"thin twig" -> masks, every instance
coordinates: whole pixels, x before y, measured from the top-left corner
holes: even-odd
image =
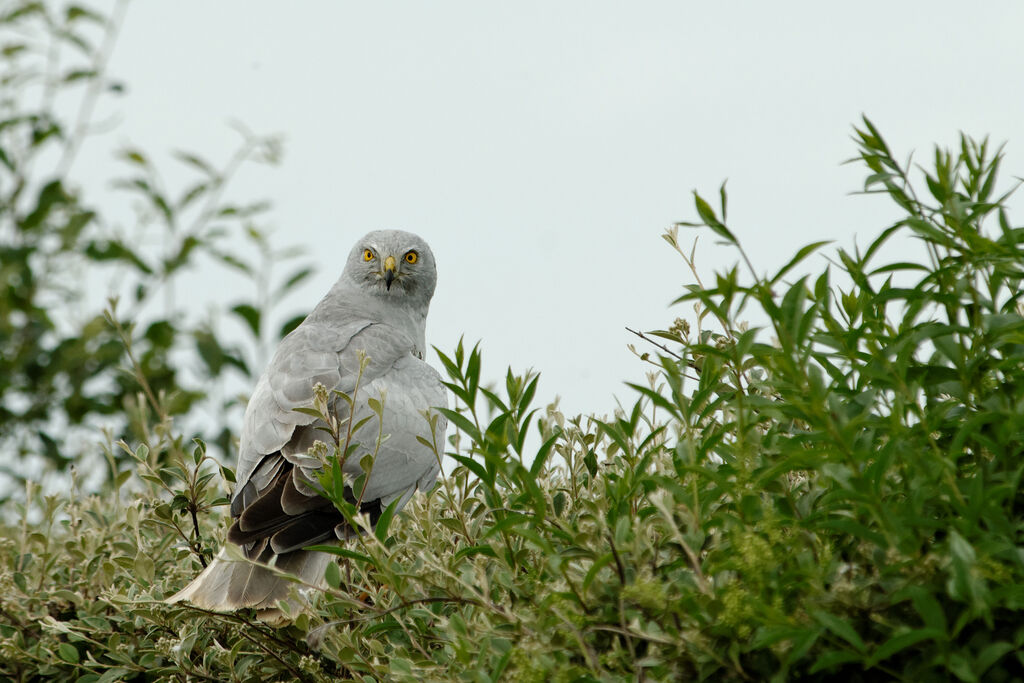
[[[614,560],[615,560],[618,577],[622,586],[626,586],[626,579],[624,567],[614,542],[614,538],[609,530],[608,537],[609,545],[611,549]]]
[[[190,501],[188,508],[192,519],[194,531],[194,541],[190,543],[193,551],[198,557],[201,564],[204,569],[208,566],[202,552],[201,537],[198,519],[197,518],[197,508],[194,501]],[[198,472],[198,467],[196,471]]]
[[[294,643],[275,636],[271,631],[263,628],[238,614],[229,612],[219,612],[199,607],[192,604],[184,603],[176,603],[175,606],[202,613],[212,617],[220,618],[242,624],[255,630],[263,636],[281,646],[282,648],[291,650],[299,654],[305,654],[301,649],[294,647]],[[163,601],[156,600],[152,602],[159,604],[164,604]]]
[[[694,361],[687,358],[674,352],[665,345],[656,341],[639,331],[626,326],[625,329],[629,332],[637,336],[646,342],[653,345],[678,360],[685,362],[688,367],[700,373],[700,368]],[[687,378],[698,382],[699,377],[683,374]],[[657,364],[653,363],[655,367],[659,367]]]
[[[152,407],[163,422],[169,418],[157,399],[146,377],[141,365],[136,358],[132,349],[131,337],[121,324],[116,315],[112,304],[109,309],[108,320],[114,327],[124,346],[135,373],[135,378],[139,383]]]
[[[678,354],[670,349],[665,345],[652,339],[644,334],[644,333],[626,326],[625,329],[629,332],[637,336],[643,340],[657,347],[678,360],[682,361],[686,360],[684,356]],[[689,360],[688,365],[692,368],[697,369],[693,362]]]
[[[313,631],[325,630],[330,627],[360,623],[383,617],[406,608],[422,604],[446,603],[453,604],[466,604],[484,608],[488,607],[482,602],[474,599],[454,596],[438,596],[409,600],[404,600],[399,604],[383,610],[374,610],[372,613],[353,618],[328,622],[318,627]],[[506,613],[498,612],[507,618]]]
[[[243,629],[239,629],[238,633],[243,637],[251,642],[258,648],[264,651],[276,660],[293,675],[295,680],[312,680],[300,671],[293,667],[270,648],[265,645],[252,636]]]
[[[113,51],[128,5],[127,0],[119,0],[110,16],[101,47],[96,53],[92,64],[93,76],[78,111],[72,134],[68,136],[57,167],[56,176],[62,178],[67,176],[80,148],[90,122],[97,101],[105,85],[104,73]]]

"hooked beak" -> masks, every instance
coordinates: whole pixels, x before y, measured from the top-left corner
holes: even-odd
[[[389,291],[392,283],[394,281],[396,272],[396,261],[394,257],[389,255],[385,260],[384,265],[384,273],[386,289]]]

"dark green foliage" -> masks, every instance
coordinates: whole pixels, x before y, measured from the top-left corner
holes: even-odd
[[[721,543],[707,547],[708,559],[731,556],[738,572],[720,587],[741,593],[735,626],[751,634],[748,650],[773,649],[782,667],[850,679],[871,668],[896,678],[930,678],[947,671],[966,681],[980,677],[989,668],[1020,676],[1022,629],[1021,497],[1024,381],[1021,230],[1011,228],[1000,198],[991,197],[1001,154],[965,137],[957,154],[937,150],[934,170],[924,175],[933,197],[923,202],[869,120],[856,132],[861,160],[873,171],[865,190],[890,195],[908,214],[861,251],[838,250],[840,278],[827,271],[786,285],[779,275],[739,286],[734,271],[712,288],[695,287],[679,301],[696,301],[725,323],[725,335],[705,333],[685,347],[686,360],[700,360],[695,392],[661,403],[685,428],[683,446],[698,478],[707,482],[709,496],[694,498],[700,509],[719,508],[707,521],[719,529]],[[901,231],[922,241],[924,262],[886,262],[881,245]],[[771,320],[771,345],[733,324],[743,305],[759,307]],[[744,544],[764,552],[757,569],[742,566]],[[662,358],[669,387],[687,365]],[[708,469],[711,454],[724,462]]]

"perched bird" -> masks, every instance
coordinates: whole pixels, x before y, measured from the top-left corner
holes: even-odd
[[[309,456],[315,441],[324,441],[332,454],[335,446],[323,420],[296,409],[314,408],[316,384],[351,396],[356,389],[352,441],[360,447],[344,461],[344,472],[353,478],[361,474],[360,461],[367,453],[377,453],[364,489],[351,495],[373,523],[393,500],[402,508],[417,490],[428,491],[438,475],[447,421],[431,409],[447,406],[447,396],[438,373],[425,362],[425,320],[436,283],[435,260],[427,244],[415,234],[394,230],[371,232],[356,243],[337,282],[303,322],[281,342],[248,402],[241,434],[235,487],[230,508],[234,522],[227,534],[228,542],[240,546],[249,562],[230,558],[225,547],[202,573],[166,602],[188,601],[206,609],[225,611],[252,607],[270,621],[280,617],[277,601],[287,598],[292,582],[264,566],[268,564],[309,584],[321,585],[330,555],[301,548],[350,536],[354,533],[330,501],[318,494],[317,470],[323,467],[322,459]],[[329,404],[339,420],[343,437],[349,423],[349,402],[332,392]],[[382,402],[382,426],[367,401],[372,399]],[[360,378],[360,355],[369,358]],[[426,415],[434,414],[433,430]]]

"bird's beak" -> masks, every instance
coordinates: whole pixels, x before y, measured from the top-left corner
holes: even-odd
[[[386,289],[390,290],[391,285],[394,280],[396,272],[396,261],[394,257],[389,255],[385,260],[384,267]]]

